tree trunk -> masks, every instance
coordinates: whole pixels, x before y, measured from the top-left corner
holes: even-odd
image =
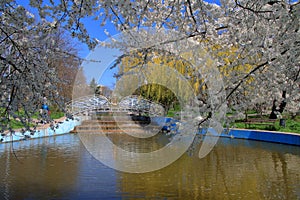
[[[279,113],[282,114],[286,106],[286,91],[283,91],[282,96],[283,99],[280,104],[278,110],[276,104],[277,100],[275,99],[273,102],[272,110],[270,115],[269,118],[272,119],[277,119],[277,116]]]

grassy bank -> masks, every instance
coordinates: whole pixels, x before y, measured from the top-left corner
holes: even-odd
[[[58,119],[64,116],[64,113],[56,109],[51,109],[50,107],[51,112],[50,113],[50,119],[54,120],[57,119]],[[24,125],[19,120],[11,119],[9,123],[10,123],[10,127],[13,129],[20,129],[24,127]],[[39,112],[36,112],[33,117],[33,119],[39,119],[39,114],[40,116]],[[34,127],[34,124],[32,123],[28,125],[31,127]],[[7,121],[6,123],[8,123]]]
[[[236,128],[240,128],[245,129],[245,128],[249,129],[262,130],[277,131],[282,132],[286,132],[299,133],[300,135],[300,117],[299,115],[293,118],[290,117],[290,115],[286,114],[282,116],[285,120],[285,127],[280,126],[280,121],[279,119],[276,121],[274,126],[265,125],[255,124],[247,125],[247,127],[243,121],[244,119],[237,120],[229,126]],[[169,110],[167,114],[167,117],[173,117],[180,111],[180,107],[178,106],[174,108]],[[258,113],[254,111],[248,111],[247,114],[252,115],[258,115]],[[268,116],[265,116],[265,119],[268,119]],[[228,113],[229,116],[232,114]],[[257,117],[251,117],[254,118],[259,118]]]
[[[287,118],[285,118],[285,127],[280,126],[280,122],[279,118],[275,123],[275,126],[264,125],[254,124],[247,126],[248,129],[265,130],[275,131],[284,132],[288,132],[299,133],[300,135],[300,116],[296,116],[295,119]],[[237,121],[233,123],[232,126],[238,128],[246,128],[245,123],[244,123],[241,121]]]

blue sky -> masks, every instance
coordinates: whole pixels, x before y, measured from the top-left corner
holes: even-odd
[[[87,61],[84,61],[81,66],[83,67],[87,80],[88,84],[94,77],[98,84],[105,85],[111,88],[114,86],[114,81],[113,75],[118,72],[117,71],[115,67],[113,70],[110,70],[110,67],[116,58],[121,55],[121,52],[117,49],[110,49],[99,46],[94,49],[95,50],[89,51],[89,52],[87,56],[85,57]],[[88,61],[91,60],[93,61]]]
[[[99,84],[107,86],[111,88],[115,85],[114,84],[113,74],[117,72],[116,69],[110,71],[109,68],[117,57],[121,55],[121,53],[118,49],[114,49],[98,46],[93,50],[89,50],[85,44],[80,52],[80,57],[87,59],[88,60],[94,60],[100,62],[93,62],[83,61],[82,65],[88,84],[94,78]],[[88,32],[92,38],[96,38],[101,41],[108,41],[109,39],[105,33],[105,29],[113,36],[118,34],[118,33],[112,24],[108,24],[104,27],[100,27],[99,22],[91,20],[85,19],[84,22]]]

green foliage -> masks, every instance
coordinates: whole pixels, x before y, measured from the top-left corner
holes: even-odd
[[[8,122],[7,120],[5,121],[0,122],[6,125],[9,124],[9,127],[13,129],[19,129],[24,128],[24,124],[20,121],[18,120],[12,119]],[[34,127],[34,124],[32,123],[26,124],[30,127]]]
[[[258,113],[254,110],[247,110],[246,113],[249,114],[256,114]]]
[[[56,119],[60,118],[64,116],[64,113],[56,106],[50,106],[50,118],[52,119]]]
[[[24,124],[19,120],[15,119],[10,119],[9,123],[6,119],[6,121],[1,121],[1,123],[6,124],[10,123],[9,124],[9,126],[13,129],[19,129],[24,128]],[[50,117],[52,119],[56,119],[60,118],[64,116],[64,113],[57,108],[53,106],[50,109],[51,112]],[[38,119],[40,116],[40,114],[37,110],[32,116],[33,119]],[[22,110],[19,111],[19,116],[25,116],[25,112]],[[28,126],[30,127],[34,127],[34,125],[33,123],[29,123]]]
[[[190,90],[194,89],[194,92],[198,94],[200,90],[204,89],[206,86],[201,86],[204,81],[197,76],[195,76],[195,70],[191,68],[190,64],[186,61],[179,59],[173,55],[169,55],[159,56],[158,52],[147,52],[132,51],[130,54],[123,57],[119,66],[119,74],[116,76],[123,76],[134,72],[136,73],[140,73],[145,65],[149,66],[149,70],[144,75],[148,80],[152,80],[151,84],[145,84],[138,88],[134,93],[135,95],[139,95],[153,101],[158,102],[164,105],[169,111],[169,107],[174,103],[178,102],[176,95],[181,94],[183,98],[189,93],[186,91],[186,87],[183,87],[182,82],[178,80],[180,75],[189,77]],[[132,80],[133,76],[127,80],[122,78],[122,83],[119,82],[119,86],[121,92],[127,91],[131,91],[133,84],[136,80]],[[175,70],[178,73],[171,73],[165,74],[163,68],[156,66],[165,66]],[[160,79],[167,80],[174,90],[172,92],[168,87],[158,84],[161,83]]]
[[[10,125],[12,129],[19,129],[24,127],[24,126],[21,122],[16,120],[12,120]],[[28,125],[31,127],[33,127],[33,124]]]
[[[285,124],[286,126],[284,127],[280,126],[280,120],[276,121],[274,128],[273,126],[255,124],[251,124],[249,128],[249,129],[266,130],[284,132],[299,133],[300,135],[300,117],[298,116],[294,119],[286,119]],[[233,126],[236,128],[240,128],[244,129],[245,128],[245,124],[244,123],[240,121],[237,121],[234,123],[230,125]]]
[[[50,117],[52,119],[56,119],[60,118],[64,116],[64,113],[59,111],[57,112],[51,112]]]
[[[174,117],[176,113],[180,111],[181,109],[179,104],[176,104],[172,107],[174,108],[170,108],[167,113],[167,117]]]
[[[279,122],[276,123],[276,130],[284,132],[287,132],[300,133],[300,122],[299,117],[293,120],[294,119],[287,119],[286,121],[286,125],[285,127],[281,127],[279,124]]]
[[[136,90],[134,94],[137,95],[139,95],[145,97],[146,99],[150,99],[153,101],[158,102],[166,106],[168,111],[169,109],[169,107],[172,103],[177,102],[177,99],[175,95],[172,91],[165,87],[161,85],[157,84],[148,84],[142,86]]]

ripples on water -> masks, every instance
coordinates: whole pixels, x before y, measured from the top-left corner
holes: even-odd
[[[196,141],[186,153],[170,166],[157,171],[141,174],[122,173],[107,167],[92,157],[81,143],[78,136],[69,134],[55,137],[38,139],[12,143],[17,159],[12,152],[12,144],[0,144],[0,199],[30,199],[34,200],[47,199],[150,199],[285,199],[300,199],[300,147],[252,141],[231,139],[221,139],[210,154],[202,159],[197,158],[201,140],[200,136],[196,138]],[[136,148],[136,152],[145,152],[159,148],[168,141],[165,137],[148,141],[144,140],[132,140],[122,144],[122,137],[114,136],[110,138],[115,144],[132,149]]]

